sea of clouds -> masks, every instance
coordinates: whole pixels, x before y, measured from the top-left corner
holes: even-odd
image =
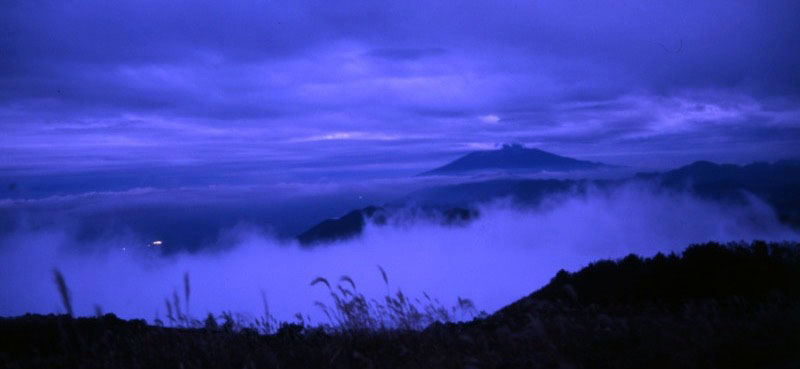
[[[125,318],[166,318],[165,298],[171,298],[174,290],[183,295],[183,274],[189,273],[191,290],[189,310],[194,317],[203,318],[209,312],[232,311],[255,317],[264,314],[262,292],[266,296],[270,312],[280,320],[292,320],[298,311],[316,322],[326,322],[314,302],[331,303],[326,287],[309,285],[313,279],[320,276],[336,282],[342,274],[352,277],[361,293],[378,299],[401,288],[409,296],[420,297],[424,291],[450,307],[461,297],[471,298],[477,309],[490,313],[540,288],[560,269],[574,271],[599,258],[620,258],[630,253],[648,256],[660,252],[679,252],[690,244],[709,241],[800,240],[799,232],[779,223],[771,207],[753,197],[745,204],[724,204],[698,198],[688,193],[660,190],[640,182],[612,188],[557,196],[534,208],[521,207],[506,199],[480,205],[480,217],[464,226],[447,226],[433,219],[407,219],[381,226],[368,224],[361,237],[306,249],[244,221],[221,231],[228,245],[199,252],[183,252],[166,255],[143,248],[141,238],[129,232],[111,233],[79,245],[70,229],[55,223],[33,228],[18,228],[0,237],[0,259],[4,265],[0,281],[0,316],[63,312],[52,271],[59,269],[67,281],[76,315],[93,315],[96,306]],[[389,286],[385,285],[376,266],[380,265],[388,272]]]

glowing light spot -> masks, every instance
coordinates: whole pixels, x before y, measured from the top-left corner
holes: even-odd
[[[485,123],[494,124],[498,123],[500,121],[500,117],[496,115],[492,114],[488,114],[490,115],[484,115],[479,117],[479,119]]]

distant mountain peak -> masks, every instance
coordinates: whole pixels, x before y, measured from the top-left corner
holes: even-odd
[[[522,150],[526,149],[531,150],[537,150],[539,149],[531,148],[527,148],[523,145],[519,143],[506,143],[502,144],[501,150]]]
[[[489,171],[538,172],[545,171],[553,171],[557,172],[600,168],[608,165],[600,163],[590,162],[557,155],[535,148],[530,148],[518,143],[508,143],[495,150],[473,151],[443,166],[421,174],[422,175],[443,175],[466,174]]]

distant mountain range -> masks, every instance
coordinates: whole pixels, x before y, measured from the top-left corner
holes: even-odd
[[[637,173],[637,178],[654,180],[663,187],[677,190],[686,189],[702,197],[722,201],[730,201],[741,202],[746,201],[745,192],[754,195],[772,206],[781,221],[796,226],[800,226],[800,160],[783,160],[772,163],[759,162],[741,166],[729,164],[718,164],[706,161],[701,161],[670,171],[662,173]]]
[[[362,233],[367,221],[379,225],[408,216],[410,212],[432,219],[440,219],[444,225],[464,224],[480,216],[475,205],[496,199],[507,198],[521,205],[535,206],[548,197],[566,193],[584,193],[589,187],[602,188],[611,188],[634,181],[648,181],[660,188],[676,191],[688,191],[700,197],[723,202],[745,202],[749,194],[756,196],[774,208],[780,220],[795,227],[800,227],[800,161],[785,161],[770,163],[755,163],[743,166],[700,161],[674,170],[663,172],[639,173],[633,178],[613,180],[500,179],[430,187],[410,193],[391,206],[369,207],[353,211],[337,219],[326,220],[297,236],[297,240],[305,246],[356,237]],[[520,150],[520,148],[505,148],[502,150]]]
[[[485,172],[540,172],[544,171],[561,172],[594,169],[610,166],[602,163],[579,160],[554,154],[537,149],[525,147],[519,144],[506,144],[497,150],[475,151],[467,154],[441,167],[425,172],[419,175],[448,175],[471,174]]]

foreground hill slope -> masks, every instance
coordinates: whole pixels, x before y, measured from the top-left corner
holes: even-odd
[[[601,260],[590,264],[579,271],[572,273],[562,270],[545,286],[526,297],[500,310],[495,316],[503,316],[516,311],[525,312],[525,305],[533,301],[549,301],[574,307],[597,306],[636,306],[652,304],[673,308],[677,308],[689,301],[718,301],[733,298],[743,301],[767,301],[773,299],[800,300],[800,247],[795,243],[767,243],[758,241],[751,244],[739,243],[724,244],[710,243],[690,246],[680,254],[665,255],[661,253],[649,258],[642,258],[634,254],[619,260]]]
[[[148,326],[142,321],[123,321],[109,314],[101,318],[72,319],[66,316],[28,316],[0,319],[0,367],[17,368],[58,367],[111,367],[134,368],[171,367],[196,368],[239,368],[246,367],[419,368],[514,367],[537,368],[793,368],[800,366],[800,299],[797,282],[800,277],[800,246],[796,243],[756,243],[750,244],[708,244],[692,246],[680,255],[659,255],[645,260],[633,255],[617,261],[598,261],[575,273],[559,272],[548,285],[490,316],[463,323],[436,323],[421,331],[381,330],[377,331],[324,329],[284,324],[275,334],[261,335],[249,329],[238,330],[234,324],[187,329]]]

